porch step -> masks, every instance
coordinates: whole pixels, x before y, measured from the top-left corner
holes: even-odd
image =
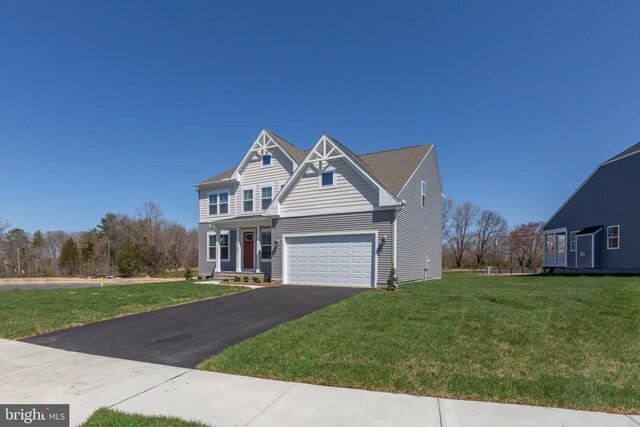
[[[259,278],[262,282],[266,282],[270,280],[270,275],[267,273],[243,272],[234,272],[224,271],[222,272],[214,272],[213,278],[221,281],[226,279],[230,281],[235,281],[238,276],[240,279],[240,281],[244,281],[244,277],[247,277],[249,279],[249,283],[253,283],[253,278]]]

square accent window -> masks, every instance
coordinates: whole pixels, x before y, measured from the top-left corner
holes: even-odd
[[[619,249],[620,241],[620,228],[617,224],[616,226],[611,226],[607,227],[607,249]]]
[[[335,171],[326,171],[321,173],[321,186],[324,187],[331,187],[335,186]]]
[[[265,187],[261,188],[261,207],[263,210],[267,208],[271,203],[272,199],[272,187]]]
[[[271,164],[271,154],[266,154],[262,156],[262,166],[270,166]]]
[[[423,208],[426,207],[426,203],[427,187],[426,183],[423,180],[421,183],[421,203]]]
[[[243,190],[243,211],[245,212],[249,212],[253,211],[253,189],[249,189],[247,190]]]
[[[577,250],[577,231],[573,231],[571,232],[570,233],[570,251],[572,252],[576,252]]]
[[[272,245],[271,240],[271,230],[261,230],[261,240],[262,260],[271,260]]]

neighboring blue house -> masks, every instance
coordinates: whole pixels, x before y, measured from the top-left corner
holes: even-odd
[[[543,228],[544,246],[543,268],[549,271],[608,273],[640,273],[640,142],[598,166],[557,212],[547,221]]]

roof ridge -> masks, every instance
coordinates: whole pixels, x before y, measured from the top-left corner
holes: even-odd
[[[396,151],[413,148],[420,147],[424,147],[431,146],[434,144],[428,143],[426,144],[418,144],[409,146],[405,146],[397,148],[382,150],[359,154],[359,156],[364,156],[368,155],[381,153],[385,152]]]

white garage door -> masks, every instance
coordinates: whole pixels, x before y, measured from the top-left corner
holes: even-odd
[[[374,253],[375,235],[370,234],[362,235],[308,236],[302,237],[286,237],[286,284],[309,284],[369,287],[373,286],[375,278]]]

